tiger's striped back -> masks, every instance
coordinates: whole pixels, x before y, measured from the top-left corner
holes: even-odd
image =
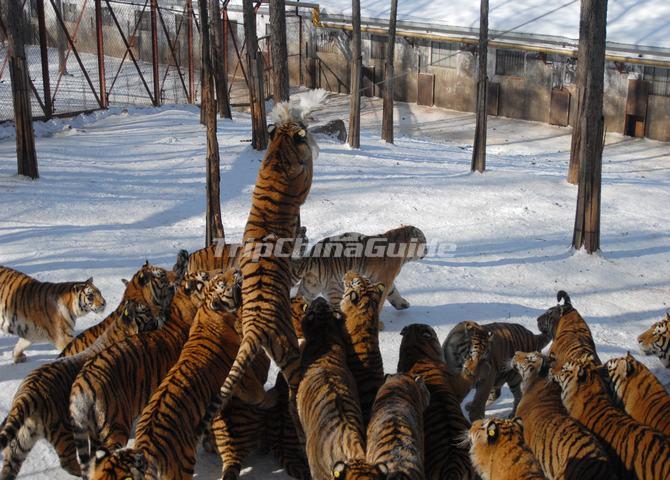
[[[528,447],[523,443],[523,429],[519,420],[491,418],[484,420],[476,420],[472,425],[469,432],[470,448],[470,456],[477,471],[483,480],[544,480],[545,477],[539,464]]]
[[[210,272],[219,270],[226,271],[230,269],[239,267],[240,258],[243,248],[242,244],[225,244],[219,242],[193,252],[188,257],[186,272],[190,273],[202,271],[206,271]]]
[[[369,422],[373,403],[378,390],[384,382],[384,371],[382,358],[379,346],[379,307],[384,291],[384,285],[380,283],[374,284],[367,278],[355,272],[351,271],[345,274],[343,279],[344,291],[340,305],[340,309],[345,317],[344,325],[347,336],[347,364],[355,379],[362,410],[364,425]]]
[[[560,387],[548,379],[548,361],[540,352],[517,352],[512,361],[512,366],[522,377],[523,396],[517,408],[517,415],[523,420],[523,434],[525,442],[538,460],[546,476],[551,479],[599,480],[604,478],[615,480],[618,476],[617,469],[598,439],[568,414],[562,404]]]
[[[557,371],[552,371],[552,376],[562,389],[561,395],[563,403],[570,415],[600,438],[604,444],[610,447],[618,456],[623,468],[618,477],[624,479],[652,480],[670,478],[670,443],[666,437],[647,426],[637,422],[613,404],[597,366],[588,358],[576,362],[568,361]]]
[[[430,394],[423,380],[419,377],[414,378],[406,374],[387,375],[387,376],[375,399],[370,422],[367,431],[367,445],[366,460],[370,465],[384,464],[393,478],[402,478],[408,480],[425,480],[424,467],[424,434],[423,417],[430,400]]]
[[[629,352],[625,357],[610,359],[605,364],[605,369],[611,381],[613,391],[616,397],[622,404],[627,414],[637,421],[665,435],[670,437],[670,395],[663,385],[646,366],[638,361]]]
[[[447,368],[443,360],[441,347],[436,333],[429,325],[413,324],[403,328],[398,367],[399,372],[421,377],[430,392],[430,402],[424,413],[425,472],[427,480],[473,480],[477,478],[471,463],[468,451],[460,443],[461,435],[470,428],[470,423],[463,415],[460,404],[463,398],[471,388],[469,383],[462,385],[458,377]]]

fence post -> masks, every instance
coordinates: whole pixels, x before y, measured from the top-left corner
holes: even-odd
[[[153,85],[154,95],[154,106],[160,106],[161,102],[161,91],[160,82],[159,65],[158,42],[157,15],[157,0],[151,0],[151,24],[152,46]]]
[[[44,0],[37,0],[36,2],[38,22],[41,61],[44,101],[44,113],[47,118],[51,117],[53,113],[53,105],[51,95],[49,68],[47,37],[46,30],[45,13]]]
[[[102,15],[101,0],[95,0],[96,33],[97,37],[98,75],[99,73],[100,101],[102,108],[107,108],[109,107],[106,89],[105,67],[104,37]]]
[[[186,0],[187,12],[188,19],[187,28],[188,59],[189,79],[189,103],[194,104],[195,102],[195,75],[194,60],[193,37],[193,17],[194,15],[193,11],[192,0]]]

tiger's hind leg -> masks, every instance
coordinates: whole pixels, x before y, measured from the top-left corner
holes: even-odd
[[[388,292],[388,293],[386,298],[396,310],[401,310],[409,308],[410,303],[400,295],[399,291],[394,282]]]
[[[61,467],[73,476],[81,477],[81,468],[78,460],[74,437],[71,427],[67,426],[62,423],[56,425],[52,425],[47,431],[47,439],[54,447],[59,457]]]
[[[16,436],[7,446],[3,452],[3,465],[0,474],[0,479],[5,480],[12,480],[16,478],[26,458],[41,435],[37,428],[32,421],[28,420],[19,430]]]
[[[518,405],[520,401],[522,396],[521,385],[521,377],[515,372],[510,372],[507,379],[507,383],[509,387],[513,394],[514,399],[512,412],[510,414],[509,418],[514,418],[516,411]]]
[[[32,343],[32,342],[24,338],[19,338],[13,350],[13,359],[16,364],[25,362],[27,358],[24,352]]]

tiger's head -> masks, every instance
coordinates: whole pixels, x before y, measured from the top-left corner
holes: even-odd
[[[82,315],[89,312],[100,313],[106,308],[106,301],[98,288],[94,285],[92,276],[86,280],[86,281],[74,284],[74,289],[76,300],[76,308]]]
[[[465,376],[473,378],[481,374],[486,374],[482,370],[490,357],[491,341],[492,332],[483,327],[475,322],[467,321],[465,324],[465,332],[470,344],[468,354],[463,363],[462,371]]]
[[[574,309],[569,296],[565,291],[561,290],[557,292],[557,297],[558,305],[551,307],[544,313],[537,318],[538,329],[550,338],[554,338],[557,326],[561,317],[562,317]]]
[[[174,284],[170,279],[166,270],[160,267],[152,265],[147,261],[133,276],[130,281],[123,279],[126,289],[124,293],[124,298],[131,299],[150,305],[155,314],[168,311],[174,295]]]
[[[325,339],[342,338],[343,319],[342,314],[338,311],[326,300],[322,297],[318,297],[311,302],[306,311],[303,319],[301,323],[301,327],[306,343],[311,341],[315,344]]]
[[[510,362],[510,366],[519,373],[522,379],[522,390],[525,391],[530,382],[536,378],[546,378],[549,370],[549,362],[547,358],[538,351],[532,352],[516,352]]]
[[[670,313],[666,313],[666,318],[660,321],[655,323],[638,337],[638,343],[642,354],[649,356],[653,355],[658,357],[666,368],[670,368]]]
[[[400,333],[402,337],[400,348],[397,371],[402,372],[406,372],[410,370],[416,362],[426,360],[440,363],[444,363],[443,352],[438,337],[434,329],[428,325],[422,324],[411,324],[403,328]]]
[[[427,252],[427,241],[424,233],[417,227],[410,225],[401,225],[403,226],[385,232],[384,235],[388,240],[389,243],[401,244],[405,246],[403,250],[398,249],[396,250],[404,252],[404,262],[420,260],[424,258]]]
[[[92,462],[90,462],[88,479],[93,480],[144,480],[148,465],[144,453],[138,450],[130,448],[123,448],[111,452],[105,448],[97,449]]]
[[[133,300],[127,300],[121,305],[122,309],[120,319],[122,324],[129,335],[143,333],[161,328],[165,321],[165,316],[161,314],[155,317],[150,307],[143,303],[139,303]]]
[[[509,453],[510,447],[517,446],[523,443],[523,425],[519,417],[512,419],[507,419],[493,418],[476,420],[472,424],[468,434],[468,439],[470,446],[470,456],[473,462],[473,465],[480,475],[486,477],[489,475],[484,475],[491,466],[497,463],[496,460]]]
[[[550,378],[561,387],[561,396],[564,405],[570,412],[573,417],[579,418],[584,406],[586,405],[594,394],[598,394],[606,392],[606,386],[602,378],[598,367],[594,362],[592,356],[589,355],[574,361],[568,361],[558,368],[554,367],[550,372]]]
[[[205,301],[205,305],[209,308],[214,311],[236,312],[241,305],[242,301],[242,296],[241,292],[242,284],[242,273],[237,269],[230,269],[223,273],[217,274],[211,278],[204,292]]]
[[[380,283],[372,283],[368,278],[353,271],[349,271],[344,275],[343,282],[344,291],[340,304],[340,308],[347,318],[355,320],[360,319],[368,319],[377,318],[380,304],[385,288],[384,284]],[[363,325],[369,328],[377,328],[377,324],[373,325]]]
[[[303,335],[301,324],[306,312],[309,305],[307,301],[301,295],[297,295],[291,299],[291,320],[297,336],[300,342],[304,340]]]
[[[386,464],[382,463],[371,465],[362,460],[351,460],[347,462],[339,461],[332,466],[331,478],[335,480],[385,480],[390,478]]]
[[[179,287],[185,295],[198,301],[196,303],[200,304],[204,299],[204,291],[210,280],[210,276],[208,272],[204,271],[188,272],[183,276],[180,282]]]
[[[612,387],[617,397],[622,398],[628,384],[629,380],[644,371],[646,367],[635,359],[628,351],[625,357],[613,358],[604,363],[604,369],[608,376]]]

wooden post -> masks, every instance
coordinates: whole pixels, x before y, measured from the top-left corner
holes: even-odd
[[[186,0],[188,20],[187,23],[187,41],[188,59],[189,81],[189,103],[194,104],[195,102],[195,74],[194,59],[193,36],[193,18],[194,14],[193,11],[192,0]]]
[[[581,113],[579,120],[579,157],[580,161],[578,195],[573,240],[574,249],[585,248],[589,254],[600,250],[600,212],[602,160],[604,124],[603,111],[603,100],[607,11],[607,0],[582,0],[581,7],[580,34],[578,57],[581,72],[579,89],[582,94],[583,102],[580,107]]]
[[[274,87],[273,94],[276,103],[289,100],[289,82],[288,59],[287,34],[285,0],[272,0],[270,4],[271,50],[273,70],[272,71]]]
[[[67,59],[66,52],[68,48],[68,42],[64,30],[62,26],[57,24],[57,40],[59,56],[59,74],[63,75],[67,73]],[[62,0],[55,0],[53,4],[55,8],[57,13],[61,18],[63,17]]]
[[[361,31],[360,0],[352,0],[352,39],[351,43],[352,59],[350,89],[350,107],[349,130],[348,143],[351,148],[360,148],[360,112],[362,73]]]
[[[221,216],[220,197],[220,160],[217,133],[217,118],[216,99],[213,92],[213,83],[214,83],[210,44],[210,31],[207,0],[199,0],[199,5],[201,24],[202,62],[203,68],[202,77],[202,86],[203,90],[202,105],[207,133],[207,155],[206,159],[207,171],[206,240],[206,247],[216,242],[224,240],[224,233]]]
[[[481,0],[480,9],[480,24],[478,54],[479,58],[478,67],[477,97],[476,104],[476,125],[472,159],[471,166],[471,171],[476,171],[483,173],[486,167],[487,122],[488,100],[487,53],[488,49],[488,22],[489,0]]]
[[[389,31],[386,55],[385,68],[385,73],[383,93],[382,139],[389,143],[394,143],[394,128],[393,121],[394,99],[394,85],[395,81],[394,68],[394,56],[396,37],[397,9],[398,0],[391,0],[391,10],[389,22]]]
[[[263,78],[263,61],[258,48],[258,41],[256,33],[256,17],[253,4],[253,0],[243,0],[243,11],[244,19],[245,39],[247,47],[247,59],[249,75],[249,89],[252,119],[252,146],[257,150],[263,150],[267,148],[268,140],[266,118]]]
[[[36,0],[36,7],[38,20],[39,38],[41,58],[41,64],[43,85],[44,107],[44,113],[47,118],[50,118],[54,112],[53,107],[50,84],[47,35],[46,26],[44,0]]]
[[[104,35],[102,17],[101,0],[95,0],[96,31],[97,39],[98,74],[99,76],[100,100],[102,108],[108,108],[109,105],[107,96],[106,87],[105,68]]]
[[[228,38],[230,34],[228,18],[227,5],[225,5],[222,13],[223,37],[223,69],[227,78],[229,70],[229,66],[228,49],[229,49]]]
[[[157,14],[158,5],[157,4],[157,0],[151,0],[151,9],[150,7],[151,15],[151,27],[152,49],[152,59],[154,106],[160,106],[161,102],[161,91],[159,67],[158,37]]]
[[[221,118],[232,118],[232,115],[228,93],[227,76],[227,72],[224,67],[224,58],[223,47],[224,43],[223,36],[223,27],[219,0],[210,0],[211,16],[212,49],[213,63],[218,108]]]
[[[8,32],[10,79],[11,77],[16,135],[18,174],[35,179],[39,177],[36,153],[34,132],[32,122],[30,81],[28,67],[25,54],[24,35],[25,21],[20,1],[9,1],[7,8],[7,24]]]

